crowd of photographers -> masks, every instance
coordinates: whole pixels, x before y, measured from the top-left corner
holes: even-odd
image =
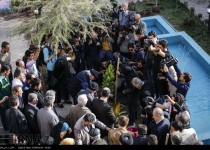
[[[42,144],[67,145],[163,145],[182,145],[194,145],[198,140],[195,130],[190,127],[190,112],[186,105],[187,93],[190,88],[191,73],[186,72],[182,73],[178,67],[178,59],[173,56],[168,48],[168,41],[163,39],[159,40],[155,31],[150,31],[147,33],[147,24],[141,20],[141,15],[129,10],[127,2],[118,7],[115,0],[113,2],[112,20],[105,21],[107,30],[96,28],[84,39],[82,31],[72,34],[72,39],[69,39],[71,46],[65,43],[48,42],[52,34],[48,34],[44,36],[40,47],[31,44],[24,57],[16,61],[16,67],[13,78],[11,63],[11,55],[8,42],[3,42],[0,57],[1,66],[0,87],[0,104],[1,118],[4,130],[18,135],[23,134],[27,135],[40,136]],[[115,68],[116,74],[119,78],[117,87],[118,91],[116,97],[121,97],[126,99],[124,105],[128,107],[129,116],[120,116],[116,125],[116,117],[109,103],[111,93],[109,88],[103,88],[98,96],[97,91],[101,85],[103,80],[103,76],[110,62]],[[70,104],[74,103],[70,110],[68,117],[69,122],[64,122],[60,121],[54,105],[56,102],[58,107],[63,108],[62,99],[66,103]],[[127,130],[127,126],[132,126],[137,128],[137,135]],[[42,86],[43,75],[47,76],[47,83],[46,88]],[[137,117],[142,117],[143,123],[138,125],[135,124]],[[119,57],[120,63],[119,71],[117,69],[117,61]],[[46,72],[42,72],[43,66],[46,66]],[[47,89],[46,95],[40,91]],[[166,137],[169,132],[171,141]],[[142,116],[137,116],[140,109]],[[105,12],[105,18],[109,17]],[[74,99],[71,101],[69,95]],[[16,138],[20,140],[20,135]],[[121,102],[120,98],[116,99]]]

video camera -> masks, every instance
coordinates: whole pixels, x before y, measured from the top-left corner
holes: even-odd
[[[152,101],[149,97],[148,95],[147,97],[143,98],[144,103],[145,101],[146,106],[154,104],[153,103]]]
[[[151,40],[153,39],[144,39],[145,45],[145,47],[150,47],[148,46],[153,45],[155,48],[155,43]],[[159,42],[159,40],[157,40],[157,45]]]
[[[135,12],[132,12],[129,16],[128,14],[128,19],[126,23],[127,30],[132,30],[132,25],[134,25],[138,22],[135,21],[134,15],[135,17]]]
[[[165,63],[168,68],[178,63],[179,60],[172,55],[170,55],[170,56],[166,58],[161,60],[160,63],[160,68],[161,70],[162,68],[163,70]]]

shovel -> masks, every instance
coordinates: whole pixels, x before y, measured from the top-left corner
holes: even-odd
[[[117,102],[117,95],[118,81],[118,75],[116,75],[115,89],[115,94],[114,103],[113,110],[115,115],[117,115],[120,111],[120,104],[121,103]],[[116,71],[120,70],[119,69],[119,66],[120,58],[118,58],[117,63],[117,70]]]

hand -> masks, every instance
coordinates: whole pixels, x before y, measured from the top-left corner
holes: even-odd
[[[10,98],[7,96],[5,96],[2,100],[2,102],[4,102]]]
[[[124,36],[120,33],[119,36],[121,38]]]
[[[167,68],[166,64],[164,64],[164,69],[163,67],[164,71],[164,72],[168,72],[168,66]]]
[[[126,34],[125,39],[129,40],[128,34],[127,36]]]
[[[95,44],[98,46],[101,44],[98,42]]]
[[[104,129],[108,131],[112,129],[108,127],[106,127],[106,128]]]
[[[123,89],[122,93],[125,94],[125,91]]]
[[[68,57],[66,58],[68,62],[69,61],[71,60],[71,57]]]
[[[130,26],[135,30],[137,28],[133,25]]]
[[[153,102],[155,102],[155,100],[151,97],[147,97]]]
[[[120,72],[118,71],[116,71],[116,75],[120,75]]]

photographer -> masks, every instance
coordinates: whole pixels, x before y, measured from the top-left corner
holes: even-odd
[[[119,46],[120,47],[120,51],[121,55],[129,59],[131,59],[131,54],[129,53],[128,46],[129,43],[135,43],[134,36],[132,32],[126,32],[126,27],[120,27],[119,37],[118,38],[117,43]]]
[[[128,4],[127,3],[123,3],[120,7],[119,5],[119,18],[120,26],[126,26],[128,14],[128,9],[127,11],[128,7]]]
[[[158,73],[162,73],[161,72],[159,68],[159,65],[161,60],[170,56],[171,56],[170,52],[168,50],[167,45],[168,47],[168,43],[167,41],[163,39],[158,42],[158,45],[157,42],[157,38],[153,38],[152,40],[153,44],[151,44],[148,48],[149,51],[153,52],[155,56],[154,60],[153,71],[153,77],[154,85],[156,93],[156,97],[158,97],[162,95],[166,95],[168,93],[166,92],[161,90],[162,88],[160,87],[164,86],[167,87],[167,82],[160,80],[158,80]]]
[[[139,49],[141,48],[137,47],[136,46],[134,43],[129,43],[128,47],[129,51],[131,54],[131,60],[132,62],[131,61],[131,65],[133,61],[134,62],[136,62],[137,59],[144,59],[145,55],[145,52]]]
[[[100,41],[97,37],[96,33],[95,32],[91,32],[90,36],[88,36],[86,41],[84,45],[85,54],[85,58],[87,66],[87,70],[94,69],[98,70],[99,66],[99,52],[102,47]]]
[[[144,59],[140,58],[138,58],[136,64],[135,61],[132,65],[133,69],[135,69],[136,70],[138,74],[140,79],[143,80],[147,80],[148,79],[147,74],[147,73],[144,66],[145,62]]]

